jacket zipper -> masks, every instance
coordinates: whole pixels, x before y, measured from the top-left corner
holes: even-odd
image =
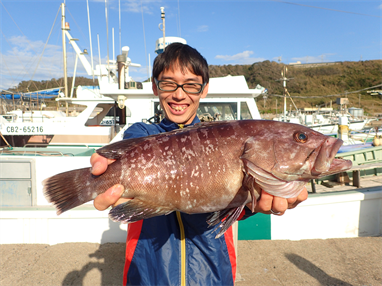
[[[185,237],[185,233],[184,226],[182,221],[180,212],[176,210],[176,214],[180,229],[180,234],[181,254],[181,286],[186,286],[186,250]]]

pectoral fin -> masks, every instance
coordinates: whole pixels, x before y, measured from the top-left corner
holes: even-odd
[[[156,205],[151,205],[146,202],[143,202],[137,199],[132,199],[113,208],[109,213],[109,217],[114,221],[129,223],[138,221],[142,219],[145,219],[161,215],[166,215],[174,211],[167,208],[160,207]]]
[[[218,230],[220,228],[219,232],[215,238],[218,238],[223,235],[228,228],[236,222],[244,208],[247,201],[244,201],[242,205],[238,207],[215,212],[206,220],[210,227],[216,225],[220,223]],[[252,205],[251,211],[254,212],[254,211],[259,193],[255,192],[254,179],[251,175],[245,174],[240,192],[250,192]]]
[[[217,225],[220,221],[220,225],[219,225],[216,230],[219,230],[218,234],[214,237],[217,238],[221,237],[226,231],[227,231],[229,227],[235,223],[240,215],[244,207],[244,205],[238,207],[221,211],[216,212],[211,215],[208,219],[209,226]],[[225,218],[225,220],[221,221],[221,220]]]

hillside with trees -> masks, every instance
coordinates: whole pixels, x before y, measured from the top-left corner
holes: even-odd
[[[288,65],[286,77],[291,78],[287,83],[287,90],[292,97],[298,108],[330,105],[330,102],[335,103],[337,97],[348,97],[350,102],[350,106],[364,108],[366,113],[373,114],[378,113],[382,113],[382,98],[377,94],[373,95],[369,94],[366,90],[355,93],[351,93],[357,91],[381,84],[382,84],[382,60],[374,60],[373,61],[343,62],[315,64]],[[250,88],[254,88],[258,84],[268,89],[268,96],[265,102],[261,96],[257,99],[258,103],[258,107],[261,112],[275,113],[276,109],[276,98],[278,112],[280,112],[282,107],[282,98],[274,96],[283,94],[283,90],[282,81],[277,81],[282,77],[281,72],[285,64],[275,62],[265,61],[247,65],[236,65],[210,66],[210,76],[214,77],[232,75],[244,75]],[[337,95],[342,94],[338,96],[326,97],[329,95]],[[382,90],[380,85],[377,89]],[[308,98],[297,98],[299,96]],[[287,107],[289,108],[290,100]]]
[[[331,102],[335,108],[336,97],[348,97],[350,102],[350,106],[364,108],[365,114],[374,115],[382,113],[382,99],[380,95],[367,93],[365,89],[382,84],[382,60],[371,60],[373,61],[341,62],[311,64],[291,65],[287,65],[287,72],[286,77],[291,79],[287,82],[287,89],[298,108],[322,106],[329,106]],[[279,96],[283,94],[282,82],[280,80],[284,64],[270,61],[265,61],[247,65],[222,65],[220,66],[210,65],[210,77],[218,77],[230,75],[244,75],[250,88],[255,88],[257,83],[268,89],[268,94],[266,99],[261,96],[256,99],[259,110],[263,113],[280,113],[283,105],[283,99]],[[63,86],[63,78],[46,81],[23,81],[15,88],[9,90],[15,92],[23,92],[41,90]],[[83,77],[77,77],[75,82],[76,86],[81,85],[98,85],[98,81]],[[68,78],[68,87],[70,91],[72,84],[72,78]],[[287,108],[290,108],[291,101],[288,98]],[[375,89],[382,90],[381,86]],[[360,92],[353,93],[355,90]]]
[[[16,87],[8,89],[8,91],[16,93],[22,93],[31,92],[39,90],[43,90],[55,88],[64,86],[64,78],[57,79],[53,78],[51,80],[33,81],[23,81],[19,83]],[[75,82],[76,87],[80,85],[82,86],[86,86],[90,85],[94,86],[98,86],[98,81],[96,77],[93,83],[93,79],[88,78],[84,77],[76,77]],[[72,82],[73,78],[68,76],[68,88],[70,92],[72,86]]]

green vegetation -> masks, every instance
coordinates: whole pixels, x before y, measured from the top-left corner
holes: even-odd
[[[306,64],[295,66],[287,66],[288,69],[286,77],[291,78],[287,83],[287,87],[288,91],[291,96],[306,96],[309,98],[293,98],[294,101],[298,108],[322,106],[330,106],[331,101],[334,108],[336,107],[335,103],[337,97],[348,97],[350,102],[350,106],[364,108],[365,114],[374,115],[382,113],[382,98],[378,95],[369,95],[366,90],[358,93],[351,93],[351,92],[375,86],[382,83],[382,60],[373,60],[371,61],[347,62],[339,62],[323,64]],[[230,75],[244,75],[250,88],[255,88],[257,83],[268,89],[268,97],[265,101],[261,95],[257,100],[259,110],[263,113],[276,113],[276,108],[279,114],[283,106],[283,98],[274,96],[283,94],[282,81],[278,81],[281,77],[281,72],[285,64],[275,62],[266,61],[247,65],[236,65],[210,66],[210,77],[218,77]],[[46,81],[22,81],[13,91],[22,92],[40,90],[63,86],[63,78]],[[83,77],[77,77],[75,82],[76,86],[81,85],[98,85],[98,81]],[[289,98],[287,104],[287,109],[294,108],[292,103]],[[68,87],[70,91],[72,84],[72,78],[68,78]],[[324,97],[328,95],[336,95],[343,94],[339,96]],[[381,90],[382,86],[377,89]]]
[[[339,62],[326,64],[308,64],[296,66],[287,66],[288,69],[286,77],[292,79],[287,82],[287,90],[291,96],[307,96],[312,98],[295,98],[293,99],[298,108],[321,106],[329,106],[331,101],[335,108],[335,102],[337,97],[348,97],[350,102],[350,106],[364,108],[366,114],[374,115],[372,114],[382,113],[382,101],[380,95],[371,95],[364,91],[350,95],[351,92],[371,87],[382,83],[382,60],[374,60],[372,61],[348,62]],[[214,77],[230,75],[244,75],[250,88],[255,88],[257,84],[267,88],[269,94],[264,107],[264,101],[262,97],[257,98],[259,110],[263,113],[276,113],[276,98],[277,100],[277,109],[280,114],[283,104],[283,99],[271,95],[283,95],[282,81],[275,81],[280,79],[284,64],[267,61],[251,64],[249,65],[236,65],[210,66],[210,76]],[[323,97],[327,95],[335,95],[342,94],[341,96]],[[287,107],[289,110],[290,106],[291,102],[288,98]],[[377,89],[381,90],[382,86]]]
[[[9,91],[17,93],[18,92],[30,92],[39,90],[43,90],[60,87],[64,87],[64,78],[62,78],[56,79],[54,78],[50,80],[34,81],[23,81],[19,83],[17,87],[13,88],[10,88]],[[95,77],[95,79],[93,83],[93,79],[82,77],[76,77],[75,81],[75,85],[78,86],[80,85],[85,86],[98,86],[98,81]],[[68,81],[68,89],[70,93],[70,91],[72,86],[72,82],[73,78],[69,76]],[[74,90],[74,94],[75,96],[75,92]]]

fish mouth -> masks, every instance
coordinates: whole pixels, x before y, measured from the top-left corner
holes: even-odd
[[[311,175],[315,177],[321,177],[327,175],[333,174],[350,169],[352,166],[352,162],[349,160],[340,159],[336,159],[335,157],[343,142],[342,140],[329,137],[321,146],[313,167],[311,171]]]

